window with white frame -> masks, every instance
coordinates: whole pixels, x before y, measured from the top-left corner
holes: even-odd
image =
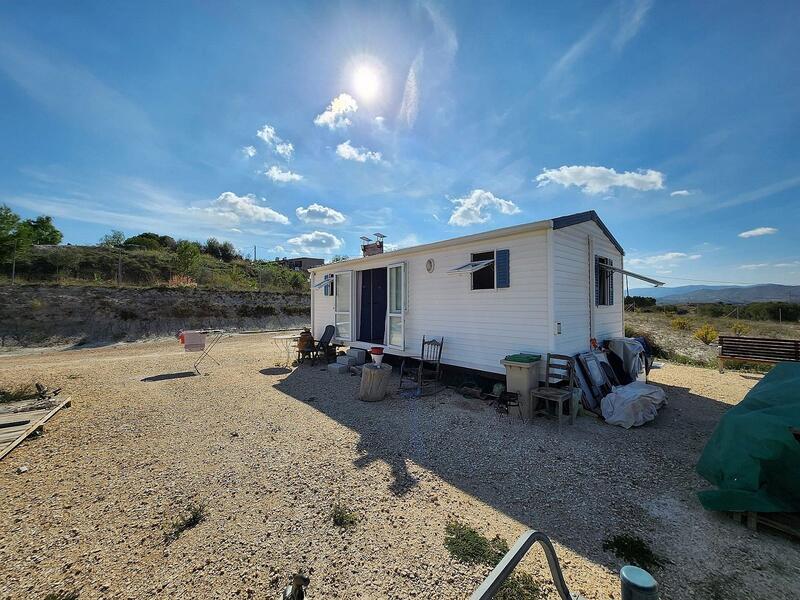
[[[449,270],[449,274],[469,274],[471,282],[470,290],[490,290],[510,287],[510,253],[508,249],[494,250],[470,254],[470,262]]]

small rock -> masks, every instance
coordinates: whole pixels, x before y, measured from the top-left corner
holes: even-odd
[[[29,471],[29,469],[28,467],[23,465],[24,466],[20,466],[16,469],[16,473],[19,474],[23,474]]]

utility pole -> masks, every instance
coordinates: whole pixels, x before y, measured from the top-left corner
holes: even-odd
[[[122,246],[118,246],[118,262],[117,283],[118,287],[122,287]]]
[[[17,243],[18,243],[16,239],[15,238],[14,244],[14,248],[12,260],[12,264],[11,285],[13,286],[15,283],[15,271],[16,263]]]
[[[255,244],[254,246],[253,261],[254,263],[257,262],[257,248]]]

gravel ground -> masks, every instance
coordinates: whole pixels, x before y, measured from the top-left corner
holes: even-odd
[[[527,425],[449,392],[416,401],[395,396],[375,404],[355,400],[358,379],[307,365],[291,370],[275,366],[280,356],[266,334],[229,337],[218,346],[221,366],[209,364],[208,375],[143,381],[146,377],[190,371],[194,356],[183,354],[173,340],[0,357],[0,385],[37,380],[71,395],[74,403],[47,424],[45,436],[24,443],[0,464],[0,598],[38,598],[59,590],[81,588],[81,598],[276,598],[294,569],[311,571],[310,598],[467,597],[490,569],[457,563],[443,547],[445,523],[456,517],[491,537],[498,533],[511,542],[528,527],[540,529],[553,538],[570,588],[591,600],[619,598],[617,571],[622,561],[602,549],[604,539],[621,532],[640,536],[667,562],[654,572],[666,599],[800,597],[800,551],[795,543],[767,533],[754,534],[726,517],[703,511],[694,493],[705,486],[693,470],[702,447],[722,414],[755,384],[756,376],[671,365],[653,372],[653,380],[666,388],[670,403],[653,424],[627,432],[586,416],[559,436],[550,419]],[[165,528],[191,500],[205,504],[208,518],[170,543],[164,541]],[[546,598],[556,598],[539,551],[520,565],[543,582]],[[355,527],[335,528],[329,514],[337,501],[358,513]]]

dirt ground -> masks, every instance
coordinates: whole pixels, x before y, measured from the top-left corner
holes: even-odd
[[[730,519],[703,510],[695,495],[706,484],[693,472],[698,456],[721,415],[756,383],[758,376],[673,365],[652,372],[652,379],[666,388],[669,404],[652,424],[626,431],[585,416],[559,436],[552,420],[526,424],[450,392],[422,400],[396,396],[371,405],[355,399],[359,379],[306,365],[292,370],[275,366],[281,356],[267,334],[231,336],[218,346],[220,365],[206,364],[206,376],[188,376],[195,355],[182,353],[175,340],[0,356],[0,386],[30,381],[63,387],[74,403],[47,423],[45,434],[20,446],[0,464],[0,598],[43,598],[47,593],[81,588],[80,598],[276,598],[292,572],[301,567],[311,573],[310,598],[466,598],[475,589],[490,568],[464,565],[451,558],[443,545],[446,522],[457,518],[490,537],[499,534],[511,542],[528,527],[542,530],[553,538],[570,590],[592,600],[619,599],[618,570],[623,561],[603,549],[603,540],[623,532],[642,537],[665,562],[653,571],[665,599],[787,598],[800,596],[800,546],[786,539],[765,533],[755,534]],[[164,530],[192,500],[206,506],[207,519],[168,544]],[[556,598],[540,552],[536,550],[520,566],[542,581],[545,598]],[[344,529],[333,525],[330,511],[337,502],[357,513],[356,526]]]

